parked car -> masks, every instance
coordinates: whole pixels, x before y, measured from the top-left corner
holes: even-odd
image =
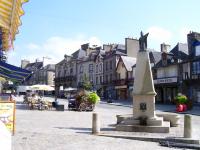
[[[95,106],[96,105],[87,102],[83,102],[79,103],[76,99],[69,99],[68,102],[68,110],[84,111],[93,111]]]

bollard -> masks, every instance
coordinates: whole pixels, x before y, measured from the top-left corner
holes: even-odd
[[[99,134],[100,132],[100,124],[99,120],[98,113],[93,113],[92,118],[92,134]]]
[[[191,121],[192,123],[191,119],[191,115],[184,115],[184,138],[192,138],[192,124]]]

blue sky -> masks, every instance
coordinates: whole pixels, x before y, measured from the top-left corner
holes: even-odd
[[[28,59],[32,62],[38,59],[42,60],[42,57],[49,57],[49,60],[45,59],[45,63],[56,63],[62,60],[65,54],[70,54],[79,48],[81,44],[88,42],[100,45],[110,43],[119,43],[124,44],[124,39],[127,37],[139,38],[141,29],[144,32],[150,32],[148,39],[148,47],[160,51],[160,43],[164,42],[171,45],[172,47],[179,42],[186,43],[186,35],[190,30],[200,32],[199,10],[200,2],[199,0],[124,0],[60,0],[56,1],[46,0],[31,0],[22,6],[26,14],[21,17],[22,25],[19,29],[19,34],[16,35],[16,39],[14,43],[14,50],[11,50],[8,55],[8,62],[19,66],[21,59]]]

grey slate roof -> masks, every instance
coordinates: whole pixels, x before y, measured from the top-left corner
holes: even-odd
[[[155,51],[151,51],[150,53],[149,51],[150,63],[152,63],[157,64],[161,59],[161,54],[162,52]]]
[[[42,68],[43,66],[43,62],[33,62],[35,63],[30,63],[25,66],[26,67],[24,68],[28,70],[31,71]]]
[[[79,50],[75,51],[75,52],[71,54],[74,59],[77,59],[78,58]]]
[[[49,64],[45,66],[44,69],[45,70],[51,71],[55,71],[55,64]]]
[[[188,48],[187,44],[179,43],[171,50],[171,51],[167,53],[167,65],[171,65],[172,64],[177,63],[178,59],[180,60],[184,60],[188,58]],[[159,67],[158,68],[163,66],[162,61],[161,59],[155,66],[155,67]]]
[[[126,66],[127,71],[132,71],[132,65],[133,67],[136,63],[136,58],[125,56],[121,56],[121,60],[123,61],[125,68]],[[118,63],[119,63],[119,62],[118,61]]]

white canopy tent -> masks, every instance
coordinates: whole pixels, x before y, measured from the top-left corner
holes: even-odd
[[[53,91],[56,89],[54,87],[47,85],[43,85],[38,84],[30,86],[30,89],[34,90],[43,91]]]

